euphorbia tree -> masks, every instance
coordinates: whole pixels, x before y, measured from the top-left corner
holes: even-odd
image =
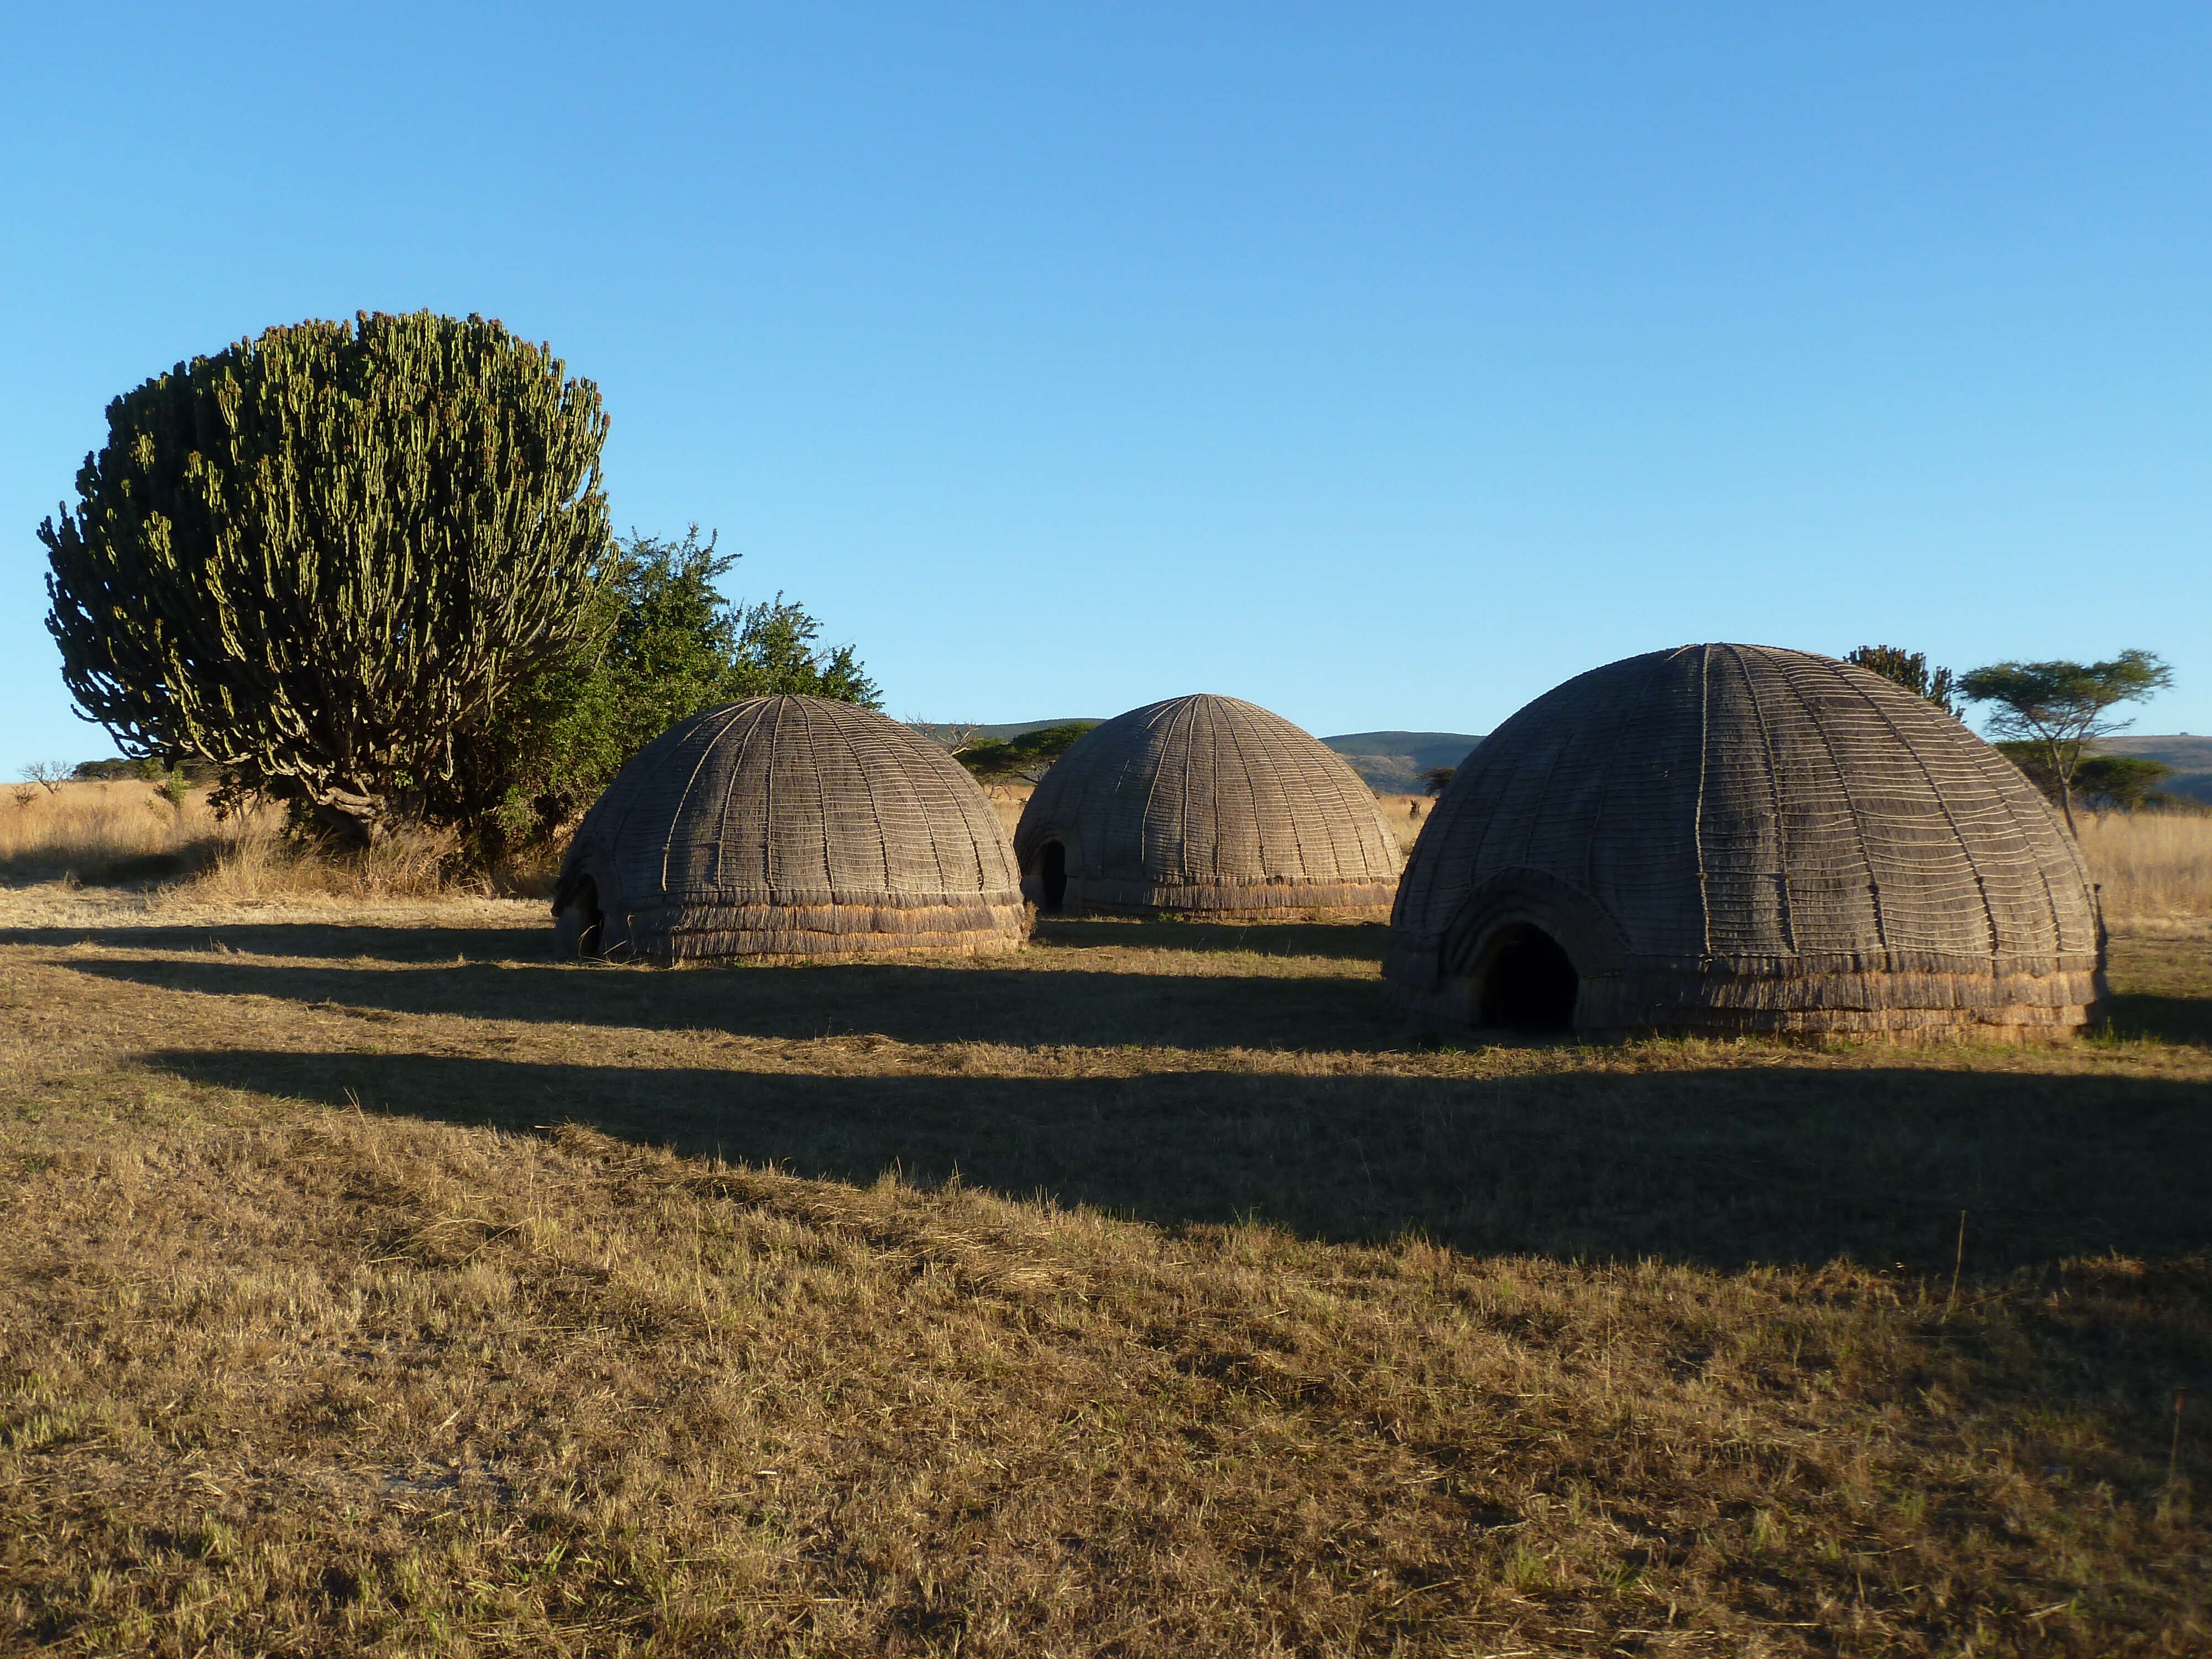
[[[599,460],[608,426],[596,386],[494,321],[416,313],[282,326],[155,378],[109,405],[107,443],[77,475],[78,506],[40,528],[50,557],[50,623],[76,702],[131,755],[204,757],[239,782],[307,804],[324,823],[360,839],[430,797],[451,769],[453,738],[490,717],[510,687],[573,648],[611,544]]]

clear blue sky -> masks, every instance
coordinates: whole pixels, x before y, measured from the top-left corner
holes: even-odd
[[[696,519],[743,555],[733,591],[796,596],[860,649],[898,715],[985,720],[1097,714],[1197,688],[1249,696],[1322,733],[1392,726],[1482,731],[1571,672],[1638,650],[1713,638],[1841,651],[1896,642],[1951,664],[2156,649],[2179,673],[2139,730],[2212,730],[2212,10],[2193,4],[592,8],[17,7],[8,19],[0,162],[0,765],[109,752],[104,733],[72,718],[46,634],[37,522],[66,496],[112,397],[179,360],[281,321],[422,307],[499,316],[600,383],[614,420],[606,468],[617,525],[668,534]]]

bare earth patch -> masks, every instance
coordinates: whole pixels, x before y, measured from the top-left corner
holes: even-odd
[[[2067,1049],[1899,1051],[1743,1043],[1409,1047],[1380,989],[1381,928],[1063,922],[1016,961],[656,970],[555,963],[541,904],[488,900],[310,909],[47,889],[0,899],[0,1647],[70,1653],[2195,1654],[2212,1647],[2212,1535],[2194,1504],[2212,1470],[2212,1403],[2192,1391],[2175,1435],[2174,1389],[2212,1385],[2212,939],[2179,922],[2115,942],[2116,1034]]]

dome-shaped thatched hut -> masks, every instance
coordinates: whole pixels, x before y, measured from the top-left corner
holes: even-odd
[[[1319,910],[1385,917],[1402,863],[1394,834],[1382,819],[1371,792],[1343,758],[1283,718],[1237,698],[1195,694],[1147,705],[1100,725],[1074,744],[1037,786],[1019,821],[1014,841],[1027,895],[1044,911],[1194,912],[1225,920]]]
[[[580,825],[560,873],[553,905],[564,948],[662,960],[726,957],[816,957],[930,949],[984,954],[1018,948],[1028,929],[1017,869],[1005,830],[981,788],[946,751],[884,715],[846,703],[805,696],[773,696],[717,708],[674,726],[627,763]]]
[[[1564,1028],[1599,1038],[1647,1030],[1844,1034],[1893,1038],[2069,1036],[2087,1020],[2103,989],[2103,934],[2096,898],[2073,840],[2040,795],[2004,758],[1938,708],[1873,673],[1816,654],[1715,643],[1638,656],[1581,675],[1527,705],[1483,743],[1460,769],[1419,839],[1400,891],[1385,975],[1402,1000],[1426,1013],[1487,1025]]]

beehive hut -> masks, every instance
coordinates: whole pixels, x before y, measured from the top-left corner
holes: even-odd
[[[2071,1036],[2102,994],[2103,935],[2096,897],[2074,842],[2038,792],[2004,758],[1935,706],[1869,672],[1808,653],[1715,643],[1637,656],[1581,675],[1527,705],[1461,766],[1414,848],[1399,896],[1385,975],[1401,999],[1429,1014],[1486,1025],[1563,1028],[1601,1039],[1639,1031],[1838,1034],[1893,1040]]]
[[[927,949],[982,954],[1018,948],[1028,930],[1017,869],[1005,830],[981,788],[946,751],[887,717],[847,703],[803,696],[769,696],[720,707],[677,724],[627,763],[581,823],[559,874],[553,906],[563,948],[658,960],[728,957],[820,957]]]
[[[1042,911],[1186,912],[1227,920],[1317,911],[1386,917],[1401,863],[1395,836],[1382,819],[1371,792],[1343,758],[1283,718],[1234,697],[1194,694],[1147,705],[1101,724],[1075,743],[1036,787],[1018,823],[1014,842],[1027,894]]]

